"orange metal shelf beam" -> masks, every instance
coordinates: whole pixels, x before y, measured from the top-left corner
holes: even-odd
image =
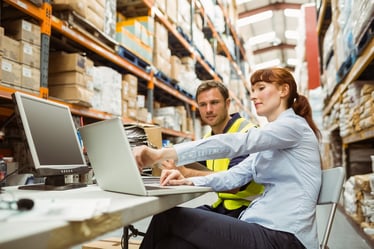
[[[30,1],[20,0],[4,0],[4,2],[5,2],[20,10],[30,16],[40,21],[44,20],[43,19],[44,14],[44,10],[30,3],[28,2]]]
[[[161,128],[162,133],[165,134],[171,135],[173,136],[189,138],[192,140],[196,139],[195,138],[194,135],[187,133],[182,132],[173,130],[171,129],[165,128]]]

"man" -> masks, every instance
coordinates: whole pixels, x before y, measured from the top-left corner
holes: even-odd
[[[212,80],[202,82],[199,86],[196,92],[196,99],[199,111],[202,121],[211,127],[211,131],[206,134],[204,138],[217,134],[240,132],[246,132],[251,128],[255,127],[255,125],[241,117],[239,113],[229,115],[230,99],[228,90],[222,83]],[[221,192],[217,193],[218,197],[217,201],[211,205],[205,205],[199,208],[202,208],[234,217],[238,217],[243,210],[250,204],[249,198],[259,195],[263,192],[263,186],[252,181],[241,188],[232,190],[229,192]],[[205,162],[196,163],[177,168],[185,177],[202,176],[215,172],[227,170],[242,161],[247,155],[231,159],[227,158],[212,160],[208,160]],[[176,169],[174,162],[167,161],[162,164],[164,169]],[[205,165],[205,170],[200,170],[203,169],[201,164]]]

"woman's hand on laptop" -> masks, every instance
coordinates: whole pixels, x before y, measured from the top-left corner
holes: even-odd
[[[170,148],[154,149],[144,145],[142,146],[138,146],[133,148],[133,154],[136,162],[140,170],[145,167],[150,167],[157,163],[164,161],[168,159],[177,159],[176,151],[172,148]]]
[[[172,170],[162,170],[160,180],[160,185],[164,185],[162,186],[169,185],[193,185],[193,183],[183,176],[179,170],[174,169]]]

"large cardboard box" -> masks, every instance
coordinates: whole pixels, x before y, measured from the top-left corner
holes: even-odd
[[[157,148],[162,148],[162,134],[161,127],[152,125],[148,126],[144,126],[144,129],[147,136],[149,142],[151,146],[153,146]],[[154,165],[152,169],[152,175],[156,176],[160,176],[161,174],[161,169],[157,166],[159,165]]]
[[[13,86],[21,86],[21,65],[18,63],[7,59],[3,57],[2,60],[1,66],[2,72],[2,82],[4,82]]]
[[[38,69],[31,67],[27,65],[22,65],[21,68],[21,87],[30,90],[35,91],[39,91],[40,87],[40,69]]]
[[[87,86],[85,79],[85,75],[83,73],[75,71],[70,71],[72,72],[65,72],[49,74],[49,84],[50,86],[61,85],[79,85],[85,87]]]
[[[58,98],[63,99],[67,101],[72,102],[86,106],[92,106],[92,104],[93,92],[85,88],[78,85],[61,85],[57,86],[50,86],[49,89],[49,94]]]
[[[21,40],[20,47],[20,62],[21,64],[25,64],[32,67],[39,69],[40,69],[40,47],[32,44],[28,42],[22,41]]]
[[[23,19],[17,19],[17,20],[9,22],[5,22],[4,24],[5,30],[5,34],[10,36],[19,41],[26,41],[35,45],[41,46],[41,33],[40,26]]]
[[[83,73],[86,71],[86,57],[78,53],[73,53],[55,52],[57,53],[52,53],[50,54],[49,63],[49,73],[63,72],[76,71]]]
[[[18,63],[20,60],[20,51],[19,53],[20,42],[7,36],[3,36],[3,57],[7,59],[11,60]]]

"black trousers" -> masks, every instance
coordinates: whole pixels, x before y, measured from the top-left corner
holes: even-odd
[[[146,234],[139,249],[242,249],[306,249],[293,234],[268,229],[256,224],[244,222],[232,217],[196,208],[190,208],[176,207],[153,217]]]

